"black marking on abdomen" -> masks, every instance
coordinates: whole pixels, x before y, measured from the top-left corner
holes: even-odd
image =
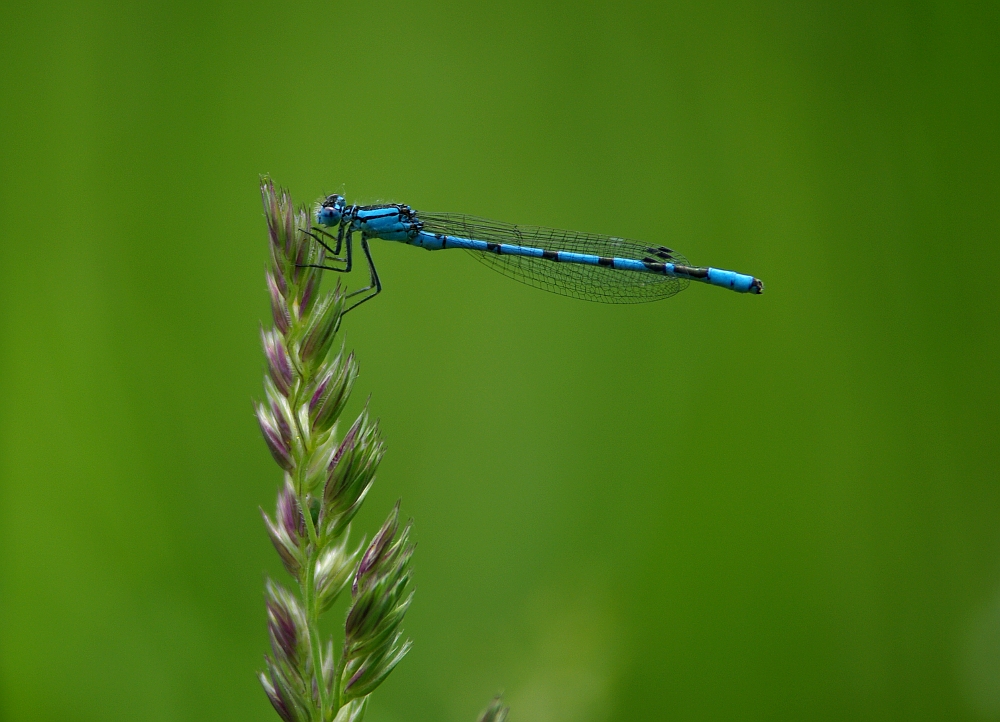
[[[666,266],[664,263],[660,263],[656,262],[651,259],[643,259],[643,263],[648,270],[659,273],[666,273]]]
[[[692,278],[708,278],[708,268],[700,267],[692,267],[680,265],[675,265],[674,269],[676,273],[685,275]]]
[[[598,257],[598,266],[614,266],[614,259],[609,257]]]
[[[559,260],[558,256],[558,252],[543,249],[542,256],[543,259],[557,261]]]
[[[447,236],[443,234],[437,234],[436,237],[440,240],[442,245],[442,249],[446,249]]]
[[[486,246],[487,246],[486,250],[489,252],[493,252],[499,255],[501,254],[501,248],[500,244],[491,242],[487,242]]]

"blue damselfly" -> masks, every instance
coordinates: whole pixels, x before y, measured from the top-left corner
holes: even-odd
[[[671,297],[695,281],[744,293],[762,294],[764,285],[758,278],[726,270],[690,265],[685,257],[666,246],[653,246],[616,237],[510,224],[459,214],[419,212],[404,204],[347,205],[343,195],[331,194],[318,204],[314,216],[316,224],[309,234],[333,255],[316,267],[339,272],[350,272],[353,264],[353,233],[361,233],[361,247],[369,265],[371,284],[349,295],[362,297],[349,308],[354,308],[378,294],[382,286],[372,259],[368,241],[373,238],[404,243],[429,250],[464,249],[495,270],[528,285],[575,298],[607,303],[639,303]],[[326,265],[327,260],[344,264],[339,266]]]

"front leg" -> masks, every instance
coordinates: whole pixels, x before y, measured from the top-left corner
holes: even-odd
[[[353,231],[347,231],[345,239],[344,235],[344,225],[338,234],[337,250],[334,251],[322,241],[308,231],[302,231],[317,240],[325,248],[335,254],[340,252],[341,245],[346,242],[346,258],[335,257],[331,260],[345,262],[346,264],[343,268],[314,264],[297,264],[298,267],[305,267],[316,268],[338,272],[348,273],[352,270],[353,260],[353,256],[352,252],[353,246]],[[329,233],[322,232],[326,235],[332,237]]]
[[[311,237],[332,255],[330,260],[343,262],[347,260],[339,257],[343,245],[346,225],[343,221],[339,224],[338,233],[336,237],[316,225],[310,230],[299,229],[306,235]],[[336,240],[336,245],[334,249],[325,241],[319,236],[324,236],[332,241]]]

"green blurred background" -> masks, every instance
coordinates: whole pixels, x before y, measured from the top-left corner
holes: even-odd
[[[997,242],[1000,217],[1000,7],[995,3],[646,4],[122,3],[6,3],[0,14],[0,312],[3,320],[0,377],[0,717],[5,720],[277,720],[254,676],[266,647],[262,575],[282,575],[256,507],[272,505],[279,477],[251,415],[263,368],[257,325],[269,315],[262,273],[267,253],[257,175],[269,172],[303,202],[337,190],[360,202],[391,201],[518,222],[622,235],[676,246],[693,261],[756,274],[768,289],[756,298],[698,286],[665,303],[616,307],[577,302],[518,285],[457,252],[434,254],[383,242],[373,248],[386,291],[344,322],[362,369],[349,417],[370,393],[390,449],[356,529],[371,535],[397,497],[416,522],[418,594],[406,625],[415,649],[374,697],[370,722],[471,722],[493,693],[506,689],[514,722],[779,719],[1000,719],[1000,536]]]

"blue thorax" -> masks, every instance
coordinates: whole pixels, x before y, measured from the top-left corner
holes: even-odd
[[[394,241],[409,242],[415,238],[423,226],[412,209],[408,205],[398,204],[386,204],[366,206],[352,206],[348,208],[342,196],[335,194],[325,198],[315,212],[316,223],[328,227],[341,225],[342,221],[348,221],[350,231],[362,233],[364,237]]]

